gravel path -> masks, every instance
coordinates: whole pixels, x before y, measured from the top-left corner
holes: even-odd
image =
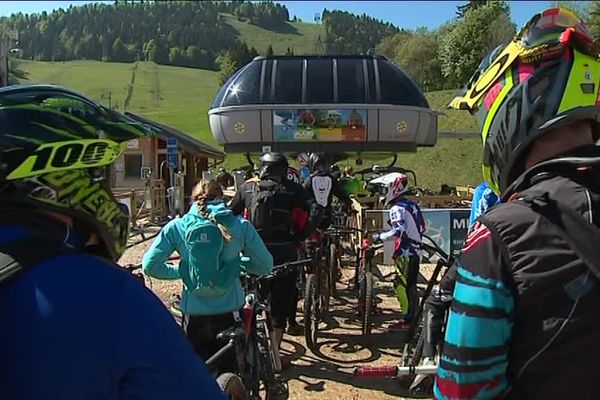
[[[379,303],[379,313],[374,316],[374,328],[370,337],[363,337],[357,317],[357,309],[355,296],[350,284],[354,272],[352,267],[344,267],[342,280],[337,284],[338,296],[332,304],[331,311],[322,328],[316,353],[306,349],[304,337],[284,336],[283,353],[292,357],[292,366],[282,374],[282,378],[288,384],[289,399],[306,400],[314,399],[327,400],[384,400],[401,398],[405,392],[395,380],[360,380],[352,376],[353,367],[360,365],[370,365],[395,364],[399,361],[404,339],[401,333],[390,332],[385,329],[388,323],[397,321],[398,315],[398,304],[393,294],[390,282],[376,281],[375,287]],[[147,278],[147,284],[161,300],[166,303],[171,295],[180,291],[181,285],[180,281],[163,281]],[[150,245],[151,239],[127,250],[120,263],[139,263],[143,254]],[[426,277],[432,273],[433,265],[421,265],[421,271]],[[393,270],[384,266],[380,268],[384,276]],[[298,315],[300,321],[302,317],[301,310]]]

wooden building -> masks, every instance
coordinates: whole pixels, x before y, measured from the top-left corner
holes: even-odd
[[[166,188],[171,186],[169,169],[167,164],[167,142],[171,137],[177,140],[178,163],[176,169],[184,175],[184,192],[187,197],[196,181],[202,177],[202,172],[224,160],[225,154],[221,151],[195,138],[176,129],[131,113],[126,113],[127,116],[148,126],[157,133],[153,136],[141,139],[133,140],[127,143],[127,149],[113,165],[112,181],[114,189],[141,189],[145,187],[147,175],[151,173],[151,178],[164,180]]]

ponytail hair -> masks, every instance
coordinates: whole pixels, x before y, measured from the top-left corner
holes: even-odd
[[[192,199],[197,205],[200,215],[217,225],[225,241],[230,243],[232,237],[227,228],[216,220],[214,217],[207,212],[206,203],[209,201],[219,199],[223,196],[222,188],[220,184],[214,179],[211,180],[201,179],[194,187],[191,195]]]

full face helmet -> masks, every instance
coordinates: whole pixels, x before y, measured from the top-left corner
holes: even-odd
[[[588,121],[592,124],[595,137],[600,133],[598,98],[600,78],[600,67],[598,47],[581,20],[570,11],[560,8],[551,8],[536,15],[526,24],[509,44],[495,49],[484,59],[459,96],[452,100],[448,107],[469,111],[477,117],[482,128],[481,132],[483,144],[483,177],[495,192],[501,194],[525,171],[525,159],[532,142],[552,129],[578,121]]]
[[[405,174],[397,173],[397,175],[392,182],[388,185],[387,189],[386,198],[386,204],[391,203],[408,190],[408,178]]]
[[[325,172],[327,169],[327,162],[325,158],[322,154],[318,153],[311,153],[309,159],[309,168],[311,172]]]
[[[285,155],[279,153],[271,152],[262,155],[259,161],[259,175],[260,179],[272,179],[280,181],[287,176],[289,164],[287,159]]]
[[[100,252],[115,260],[123,253],[128,237],[129,215],[113,197],[110,186],[108,168],[124,150],[127,141],[145,136],[147,132],[140,124],[117,112],[107,109],[77,93],[56,86],[36,85],[10,86],[0,89],[0,206],[47,211],[72,217],[77,231],[85,237],[95,234],[100,238]]]

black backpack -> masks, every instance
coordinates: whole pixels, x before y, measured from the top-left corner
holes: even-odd
[[[281,184],[263,184],[259,183],[253,186],[252,198],[248,216],[249,220],[263,239],[275,239],[281,234],[286,235],[291,231],[292,225],[292,217],[291,210],[286,209],[276,200],[282,200],[277,198],[284,195],[285,189]]]

